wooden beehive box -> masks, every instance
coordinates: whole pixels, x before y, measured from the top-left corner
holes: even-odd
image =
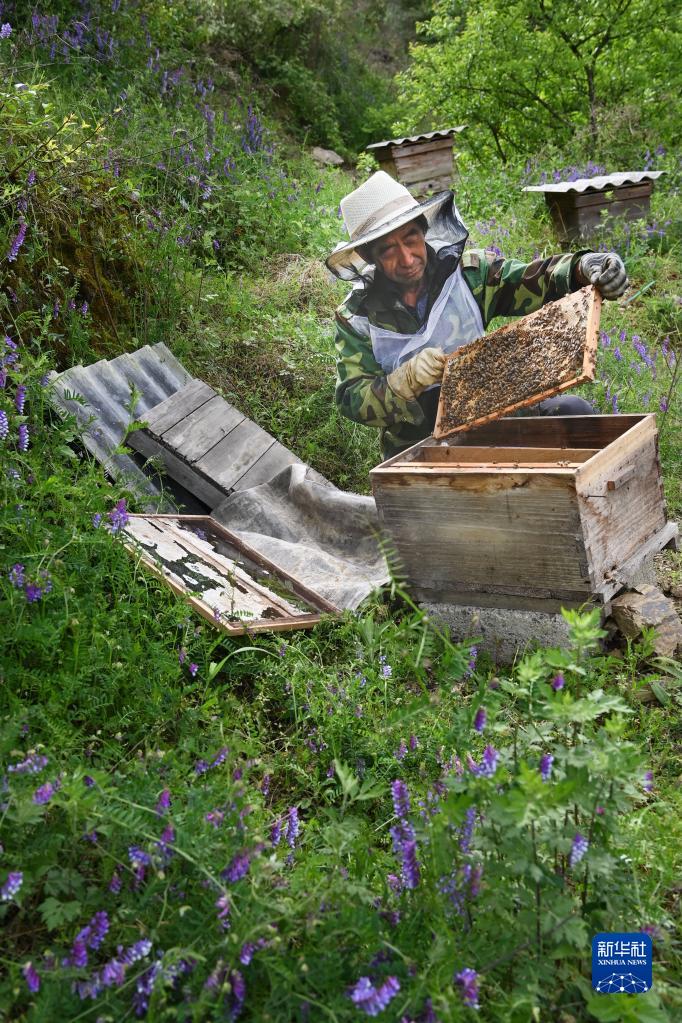
[[[380,522],[410,591],[420,600],[453,604],[552,611],[590,601],[604,604],[631,581],[647,556],[676,541],[677,527],[667,521],[662,489],[655,417],[651,415],[510,418],[497,420],[439,442],[430,437],[372,470],[371,477]]]
[[[423,196],[430,192],[443,191],[451,186],[454,170],[454,157],[453,148],[455,135],[463,130],[465,126],[456,127],[413,136],[379,142],[367,146],[367,150],[375,156],[382,170],[388,173],[404,185],[416,196]]]
[[[434,433],[437,439],[471,428],[543,400],[594,378],[596,359],[601,299],[595,288],[589,286],[551,303],[458,349],[448,357],[445,366]]]
[[[538,186],[526,186],[523,191],[542,192],[559,238],[569,241],[589,237],[602,225],[605,212],[610,217],[621,217],[627,220],[642,219],[648,215],[654,182],[664,171],[647,172],[627,172],[578,180],[574,182],[560,182]]]

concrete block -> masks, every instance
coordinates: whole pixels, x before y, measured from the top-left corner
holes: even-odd
[[[488,654],[497,664],[510,664],[529,647],[568,647],[568,625],[560,614],[526,610],[489,608],[438,603],[422,603],[421,606],[433,620],[450,633],[455,642],[478,639],[477,646]]]

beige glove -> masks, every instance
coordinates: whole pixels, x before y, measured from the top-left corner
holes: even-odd
[[[443,373],[446,357],[444,353],[438,349],[431,347],[422,350],[387,376],[388,385],[397,395],[405,400],[413,400],[428,387],[441,381]]]

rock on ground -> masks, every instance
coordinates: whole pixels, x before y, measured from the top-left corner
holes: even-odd
[[[661,656],[674,657],[679,649],[682,653],[682,622],[672,600],[668,599],[655,585],[643,584],[613,599],[611,616],[619,630],[626,638],[637,639],[646,627],[653,627],[655,631],[654,651]]]

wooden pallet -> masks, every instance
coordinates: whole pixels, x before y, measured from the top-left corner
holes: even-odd
[[[147,426],[130,434],[126,442],[145,457],[158,460],[170,476],[212,509],[232,492],[265,483],[289,464],[305,464],[273,437],[213,391],[212,387],[196,379],[145,414]]]
[[[459,349],[447,358],[433,437],[438,439],[479,426],[594,379],[601,300],[595,288],[587,287],[552,303]]]
[[[339,609],[286,572],[277,567],[253,548],[209,516],[131,515],[122,535],[126,546],[151,572],[159,577],[177,594],[184,597],[193,609],[219,629],[234,636],[265,631],[284,631],[313,628],[325,613],[339,614]]]

